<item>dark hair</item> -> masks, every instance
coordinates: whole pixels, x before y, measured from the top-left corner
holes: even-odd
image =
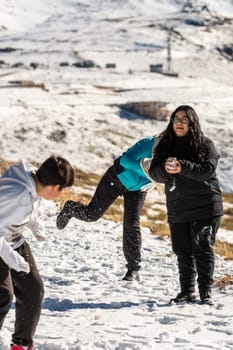
[[[60,189],[72,186],[74,182],[74,170],[70,163],[65,159],[61,157],[53,155],[43,162],[36,172],[36,177],[40,183],[44,186],[53,185],[60,185]]]
[[[169,123],[167,127],[160,135],[161,139],[157,146],[155,150],[155,157],[161,160],[165,160],[169,156],[171,155],[171,150],[173,147],[176,136],[173,127],[174,120],[176,113],[180,111],[185,111],[186,115],[189,120],[189,130],[188,137],[189,141],[188,146],[191,159],[189,160],[198,161],[203,161],[206,155],[206,151],[204,146],[203,139],[204,136],[200,125],[198,115],[192,107],[188,105],[179,105],[174,111],[171,115]]]

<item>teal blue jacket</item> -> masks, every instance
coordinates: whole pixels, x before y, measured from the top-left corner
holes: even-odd
[[[131,191],[145,190],[152,185],[153,180],[149,176],[143,169],[142,164],[142,160],[145,158],[152,158],[154,149],[157,139],[156,137],[148,137],[140,140],[131,147],[125,152],[123,153],[119,159],[119,162],[121,170],[117,175],[117,176],[120,181],[125,187],[127,189]]]

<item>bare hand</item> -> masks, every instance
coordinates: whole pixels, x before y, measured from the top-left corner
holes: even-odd
[[[173,157],[170,157],[166,160],[165,165],[165,170],[170,174],[177,174],[181,172],[181,167],[180,163],[177,159]]]

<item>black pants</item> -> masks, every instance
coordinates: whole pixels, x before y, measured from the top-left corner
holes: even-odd
[[[39,319],[41,311],[41,307],[44,291],[42,281],[36,266],[35,261],[28,244],[25,241],[22,246],[17,249],[18,253],[24,257],[30,264],[30,273],[18,272],[9,269],[9,268],[0,257],[0,330],[1,328],[5,317],[11,306],[13,295],[15,295],[16,302],[15,307],[15,318],[14,333],[12,337],[12,342],[18,344],[26,346],[33,342],[33,338]]]
[[[181,291],[185,293],[195,291],[195,278],[196,272],[198,276],[197,280],[199,289],[200,296],[204,295],[206,291],[210,291],[213,283],[214,265],[214,255],[213,248],[217,231],[220,225],[221,217],[212,217],[212,218],[196,221],[181,223],[170,223],[172,246],[173,250],[177,256]]]
[[[123,237],[123,250],[127,263],[128,270],[140,270],[141,254],[141,240],[140,221],[140,217],[146,195],[146,192],[142,191],[128,191],[121,183],[118,179],[113,166],[106,171],[106,172],[100,181],[97,187],[93,197],[88,205],[78,206],[75,212],[74,217],[81,220],[88,221],[95,221],[102,217],[105,212],[118,196],[123,195],[124,201]]]

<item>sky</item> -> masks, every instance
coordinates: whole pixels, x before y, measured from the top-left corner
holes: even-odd
[[[192,6],[184,7],[185,1],[165,0],[84,1],[61,0],[54,2],[48,0],[32,3],[25,0],[0,0],[0,62],[0,135],[1,157],[8,160],[18,161],[24,158],[34,162],[41,162],[52,153],[61,154],[82,170],[101,175],[118,155],[140,138],[158,133],[164,129],[168,122],[148,119],[121,110],[120,105],[131,102],[162,101],[170,113],[180,104],[191,104],[198,112],[204,132],[214,141],[221,157],[219,163],[218,174],[222,190],[233,193],[232,173],[233,155],[232,137],[233,131],[233,89],[232,82],[233,68],[232,61],[219,52],[232,41],[233,0],[189,1]],[[126,270],[122,249],[122,224],[101,220],[95,223],[84,223],[73,220],[64,231],[58,231],[55,226],[57,208],[51,203],[43,203],[47,233],[47,242],[37,242],[26,232],[45,285],[45,295],[40,322],[35,337],[35,343],[39,350],[80,350],[105,349],[110,350],[233,349],[232,284],[227,285],[223,290],[213,287],[214,306],[203,306],[198,302],[192,305],[168,305],[169,300],[179,292],[176,258],[172,252],[169,239],[160,239],[143,229],[143,245],[141,281],[132,283],[121,281]],[[149,64],[162,64],[167,71],[167,33],[165,27],[173,27],[172,46],[172,71],[178,73],[178,78],[149,72]],[[14,321],[14,304],[9,313],[0,336],[0,350],[8,350]],[[216,256],[215,280],[233,274],[233,263]],[[95,60],[96,67],[92,69],[78,69],[71,65],[83,59]],[[233,243],[233,232],[220,229],[218,239]],[[30,81],[38,85],[30,88],[17,86],[20,81]],[[112,62],[116,64],[116,69],[106,69],[105,65]],[[200,11],[204,3],[210,11]],[[38,64],[36,70],[30,66],[33,62]],[[189,25],[190,21],[196,21],[199,25]],[[65,62],[67,66],[60,67]]]

